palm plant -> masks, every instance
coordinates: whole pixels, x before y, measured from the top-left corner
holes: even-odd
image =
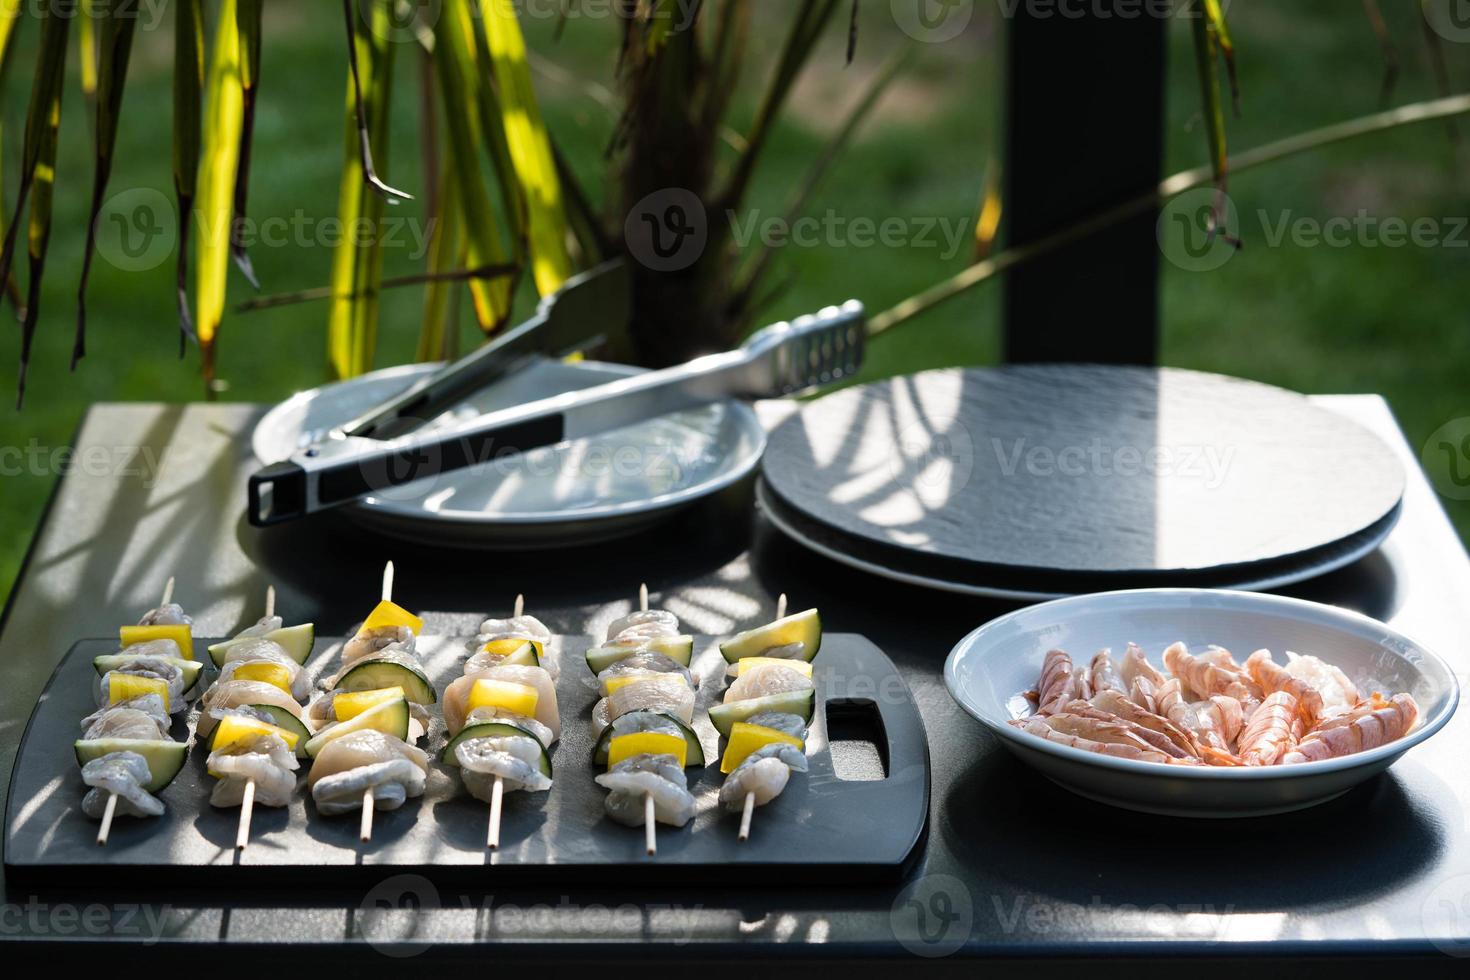
[[[325,297],[329,375],[351,377],[374,367],[379,298],[385,289],[415,286],[425,292],[417,356],[428,361],[455,355],[458,300],[467,295],[480,330],[490,334],[507,324],[522,283],[544,297],[576,271],[630,251],[629,216],[651,199],[678,187],[708,216],[740,208],[793,88],[825,33],[846,29],[850,62],[857,39],[858,0],[795,0],[760,11],[768,20],[779,8],[785,38],[759,91],[754,123],[742,134],[732,125],[731,99],[755,60],[748,50],[754,13],[748,0],[612,0],[621,27],[616,78],[621,113],[606,155],[618,190],[601,210],[592,204],[542,120],[526,45],[515,8],[508,0],[341,0],[344,35],[344,135],[338,218],[376,230],[395,201],[421,196],[433,229],[422,273],[385,280],[379,235],[346,236],[336,250],[328,288],[260,300],[255,305]],[[173,165],[178,208],[177,290],[181,356],[188,338],[197,339],[209,388],[228,304],[230,264],[254,286],[246,234],[256,100],[271,87],[261,76],[264,0],[174,0]],[[76,34],[95,155],[86,255],[79,285],[73,365],[85,354],[86,293],[98,215],[104,208],[140,0],[0,0],[0,82],[21,29],[37,30],[36,59],[13,208],[0,201],[0,284],[23,320],[19,392],[23,395],[50,235],[57,144],[71,35]],[[996,252],[1001,222],[993,170],[977,227],[976,265],[873,321],[879,333],[1020,263],[1193,186],[1212,183],[1223,192],[1230,171],[1382,128],[1470,111],[1465,99],[1445,98],[1232,157],[1225,142],[1230,102],[1239,105],[1230,35],[1220,0],[1186,0],[1192,12],[1208,150],[1208,166],[1169,179],[1155,193],[1088,219],[1052,239]],[[771,250],[740,253],[727,222],[707,221],[707,245],[678,268],[634,261],[634,330],[625,356],[653,367],[736,342],[773,295]],[[405,78],[423,85],[420,119],[426,186],[399,190],[391,179],[392,92]],[[905,62],[902,53],[881,69],[790,196],[788,217],[796,216]],[[29,261],[24,297],[14,277],[22,227]],[[1391,39],[1383,36],[1388,93],[1397,57]],[[1376,30],[1377,0],[1363,0]]]

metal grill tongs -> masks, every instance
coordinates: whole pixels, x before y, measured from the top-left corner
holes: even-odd
[[[761,329],[734,351],[701,357],[684,364],[486,414],[457,425],[415,433],[407,430],[456,404],[472,391],[515,367],[528,352],[548,351],[545,322],[558,322],[568,283],[555,304],[544,304],[537,318],[509,332],[513,345],[491,344],[286,461],[262,468],[249,479],[248,517],[256,527],[279,524],[414,481],[565,441],[590,436],[670,413],[729,398],[756,399],[790,396],[854,375],[862,364],[866,326],[863,305],[856,301]],[[586,341],[594,332],[586,324],[609,319],[609,306],[577,301],[581,331],[564,325],[554,330],[558,341]]]

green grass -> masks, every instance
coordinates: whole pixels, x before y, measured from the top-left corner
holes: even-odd
[[[1240,176],[1230,188],[1244,221],[1245,250],[1215,273],[1190,273],[1164,266],[1164,362],[1256,378],[1307,392],[1376,391],[1386,395],[1415,446],[1449,419],[1470,414],[1464,379],[1470,374],[1470,312],[1460,295],[1470,249],[1268,247],[1256,212],[1325,218],[1366,208],[1376,215],[1441,218],[1464,212],[1465,167],[1457,169],[1443,126],[1426,126],[1365,140]],[[18,330],[6,330],[0,348],[0,447],[65,446],[89,403],[104,400],[194,401],[201,396],[197,350],[178,361],[171,262],[145,273],[126,273],[100,260],[92,277],[90,354],[75,374],[66,373],[91,169],[88,127],[73,83],[63,126],[57,216],[25,412],[12,411]],[[973,218],[987,152],[999,144],[999,25],[989,4],[961,40],[927,46],[815,199],[812,211],[848,219],[914,216],[968,224]],[[270,4],[251,210],[254,217],[296,217],[317,228],[334,214],[342,142],[345,75],[335,4]],[[1302,0],[1289,6],[1237,4],[1231,9],[1244,86],[1244,116],[1231,127],[1236,149],[1376,110],[1381,67],[1376,40],[1356,4]],[[843,68],[843,31],[832,31],[776,136],[748,204],[775,215],[840,114],[888,54],[911,41],[888,20],[887,4],[867,4],[856,65]],[[964,267],[967,251],[944,261],[938,249],[848,245],[784,249],[776,268],[786,287],[768,311],[773,320],[855,295],[880,310]],[[269,402],[324,380],[326,307],[315,303],[225,319],[218,367],[230,400]],[[874,343],[869,371],[873,376],[996,360],[999,293],[993,284],[942,307]],[[169,165],[171,41],[167,29],[139,32],[112,191],[151,186],[172,197]],[[614,120],[580,86],[539,79],[549,122],[595,197],[608,193],[601,154]],[[8,590],[55,477],[49,466],[6,470],[0,520],[0,594]],[[1199,164],[1204,158],[1190,38],[1183,24],[1173,29],[1167,165],[1171,171]],[[533,47],[584,81],[611,84],[610,24],[580,20],[554,45],[546,21],[527,26]],[[332,250],[319,241],[253,249],[254,262],[268,293],[324,285]],[[390,178],[400,187],[420,187],[416,65],[406,49],[400,62]],[[7,193],[12,196],[35,28],[29,24],[2,94]],[[377,360],[382,367],[412,358],[421,299],[418,289],[386,296]],[[1385,5],[1405,54],[1399,101],[1432,97],[1413,5]],[[388,250],[387,275],[416,271],[422,266],[408,246]],[[785,18],[772,15],[757,49],[770,56]],[[1447,44],[1452,69],[1463,84],[1470,51]],[[1450,504],[1461,529],[1470,529],[1470,505]],[[248,285],[232,273],[232,299],[247,297]],[[393,212],[422,225],[421,213],[410,205]],[[749,96],[736,113],[742,126],[753,113]]]

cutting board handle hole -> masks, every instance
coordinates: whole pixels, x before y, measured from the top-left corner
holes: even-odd
[[[881,713],[875,700],[860,698],[842,698],[826,701],[825,710],[829,748],[836,777],[842,781],[880,781],[888,778],[889,770],[888,738]]]

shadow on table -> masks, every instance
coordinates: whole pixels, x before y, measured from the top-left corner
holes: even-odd
[[[1306,810],[1267,817],[1229,820],[1193,820],[1131,812],[1087,800],[1058,787],[1005,752],[990,752],[959,778],[947,798],[934,809],[940,828],[961,864],[1013,883],[1020,889],[1079,904],[1185,907],[1204,903],[1238,912],[1269,911],[1356,902],[1389,892],[1433,865],[1446,845],[1438,825],[1421,814],[1393,773],[1383,773],[1335,800]]]
[[[530,596],[537,607],[566,606],[590,608],[635,594],[640,581],[646,580],[653,592],[708,576],[733,561],[750,546],[753,508],[751,484],[748,480],[673,516],[667,523],[627,539],[574,548],[504,551],[425,545],[391,538],[354,526],[338,513],[328,513],[280,527],[262,530],[251,527],[242,516],[236,531],[241,549],[269,581],[288,583],[318,609],[315,619],[319,632],[329,636],[349,629],[377,593],[384,559],[393,559],[400,590],[410,605],[445,610],[485,610],[488,603],[507,602],[518,591]],[[497,581],[507,596],[494,596]]]

